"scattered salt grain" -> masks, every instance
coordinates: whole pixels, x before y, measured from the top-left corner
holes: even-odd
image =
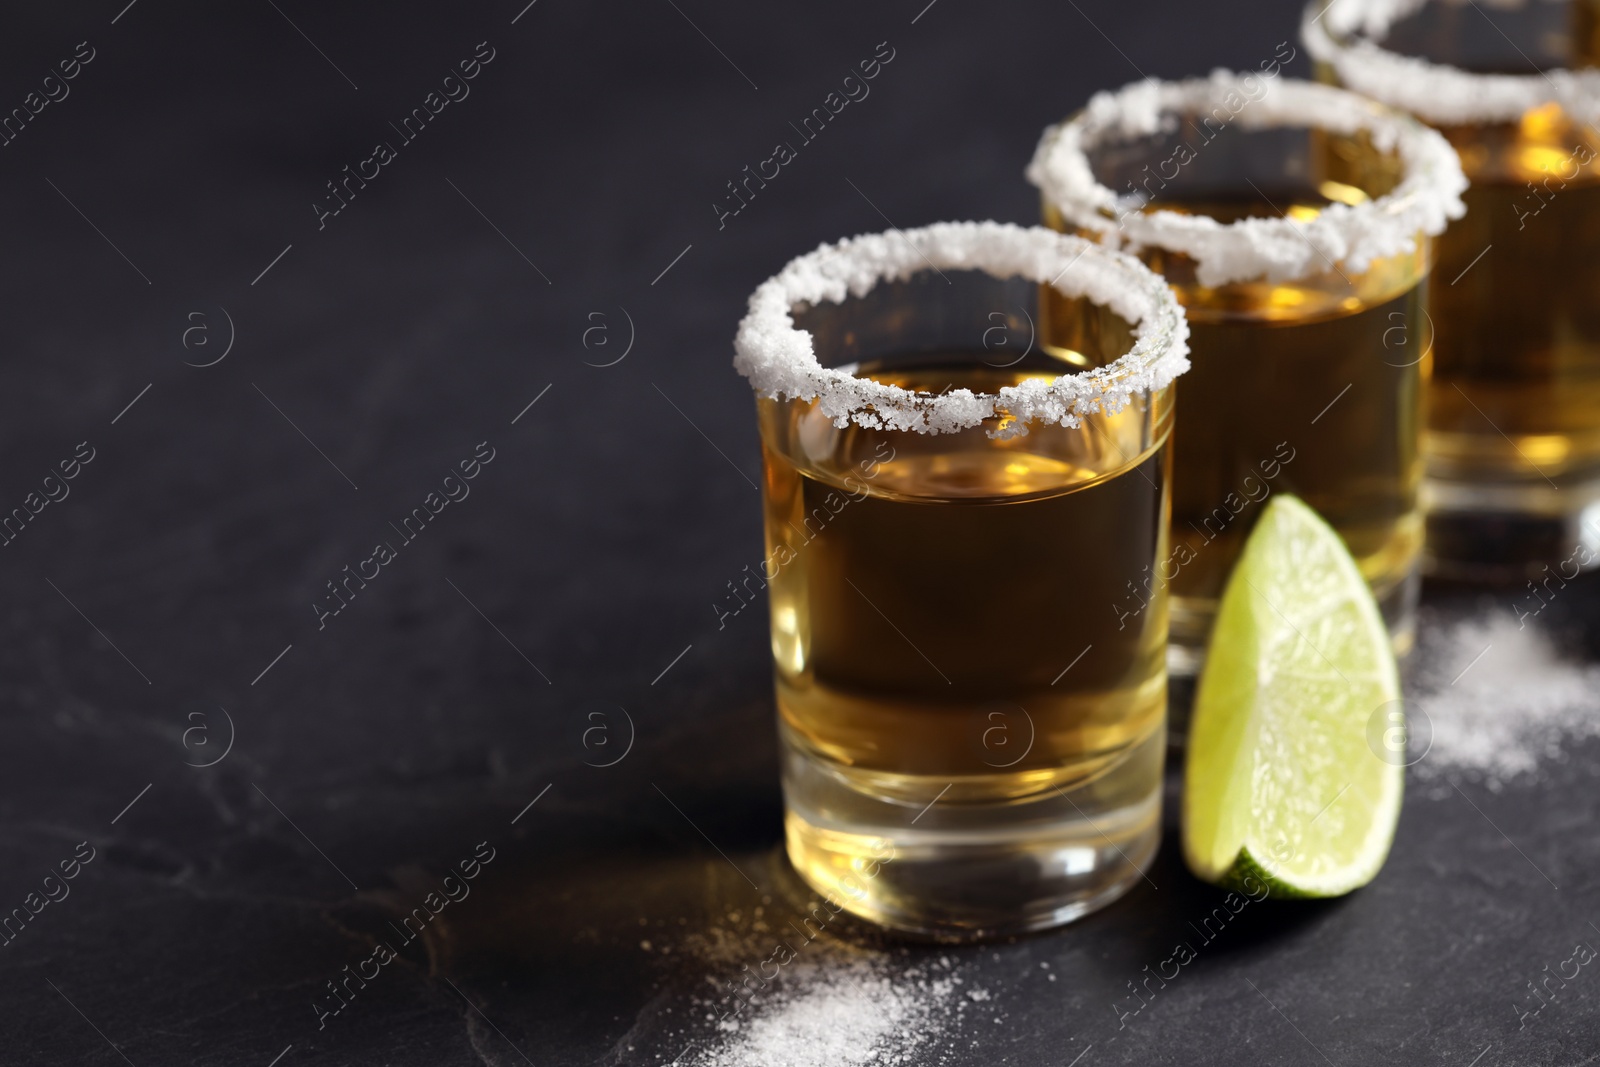
[[[1504,610],[1424,632],[1419,660],[1427,666],[1409,687],[1410,746],[1416,775],[1424,781],[1464,775],[1495,789],[1537,770],[1543,761],[1559,761],[1573,742],[1600,736],[1600,667],[1571,662],[1560,655],[1547,634],[1531,624],[1524,627],[1512,613]]]
[[[959,1009],[951,976],[940,969],[907,968],[881,956],[843,958],[814,944],[805,950],[814,957],[795,960],[749,1009],[721,1023],[712,1048],[696,1048],[685,1061],[693,1067],[858,1067],[869,1064],[893,1067],[918,1061]]]

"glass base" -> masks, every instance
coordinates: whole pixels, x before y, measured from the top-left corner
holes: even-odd
[[[867,789],[849,770],[782,739],[787,852],[801,879],[835,907],[900,933],[942,940],[976,940],[1040,930],[1067,923],[1113,902],[1140,880],[1156,852],[1160,837],[1162,765],[1166,744],[1163,728],[1129,748],[1124,758],[1102,774],[1063,791],[1048,787],[1033,796],[955,801],[942,794],[951,783],[925,779],[927,800],[909,801]]]
[[[1171,601],[1171,621],[1167,660],[1169,677],[1194,678],[1200,674],[1218,607],[1219,599],[1174,596]],[[1377,597],[1379,611],[1389,631],[1392,648],[1397,658],[1407,655],[1415,645],[1417,606],[1420,598],[1421,568],[1415,565],[1403,578]]]
[[[1549,482],[1464,482],[1432,477],[1425,481],[1423,498],[1426,510],[1425,568],[1430,575],[1466,581],[1513,581],[1544,576],[1546,567],[1567,577],[1600,566],[1600,473],[1581,478],[1568,475]]]

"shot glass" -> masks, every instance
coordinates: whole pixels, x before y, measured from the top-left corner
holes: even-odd
[[[1437,573],[1460,578],[1538,577],[1558,569],[1566,578],[1600,565],[1600,255],[1600,72],[1574,69],[1600,60],[1596,2],[1511,4],[1355,3],[1339,0],[1324,14],[1320,3],[1306,9],[1301,32],[1323,78],[1403,109],[1440,130],[1458,151],[1471,185],[1465,195],[1468,213],[1441,236],[1430,311],[1435,329],[1434,368],[1425,438],[1428,566]]]
[[[952,223],[843,241],[800,257],[756,290],[737,335],[735,365],[754,385],[763,451],[766,560],[788,854],[797,873],[833,907],[906,933],[962,938],[1000,935],[1061,924],[1111,901],[1137,882],[1158,845],[1164,748],[1166,601],[1159,593],[1131,617],[1116,618],[1107,607],[1166,552],[1172,379],[1187,367],[1184,317],[1161,280],[1131,258],[1040,227]],[[1053,314],[1072,340],[1047,352],[1035,336],[1041,286],[1060,300]]]
[[[1423,302],[1431,264],[1430,237],[1461,211],[1462,173],[1445,139],[1405,115],[1338,89],[1265,73],[1217,73],[1204,80],[1140,83],[1094,97],[1084,110],[1044,134],[1027,175],[1041,190],[1046,223],[1135,253],[1170,282],[1190,322],[1193,368],[1183,381],[1183,414],[1174,432],[1174,490],[1169,553],[1126,588],[1117,610],[1131,610],[1161,588],[1172,591],[1171,670],[1184,676],[1199,671],[1224,584],[1269,496],[1293,492],[1324,516],[1345,540],[1378,602],[1398,653],[1412,645],[1422,540],[1420,433],[1431,336]],[[1046,313],[1041,328],[1047,347],[1055,345],[1055,319]]]

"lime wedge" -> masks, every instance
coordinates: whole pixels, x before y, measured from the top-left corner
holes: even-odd
[[[1274,897],[1329,897],[1346,893],[1373,880],[1390,850],[1403,794],[1404,758],[1370,741],[1372,722],[1399,721],[1400,682],[1385,625],[1356,564],[1333,529],[1301,500],[1284,494],[1268,503],[1224,592],[1194,706],[1185,768],[1182,838],[1186,862],[1197,878],[1253,891],[1259,883]]]

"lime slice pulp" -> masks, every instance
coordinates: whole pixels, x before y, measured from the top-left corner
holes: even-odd
[[[1240,885],[1255,877],[1276,897],[1341,896],[1376,877],[1391,847],[1403,792],[1403,759],[1369,742],[1371,722],[1399,717],[1399,676],[1384,623],[1357,566],[1335,531],[1301,500],[1284,494],[1268,503],[1224,591],[1196,697],[1185,767],[1182,838],[1186,862],[1197,878],[1217,884]]]

